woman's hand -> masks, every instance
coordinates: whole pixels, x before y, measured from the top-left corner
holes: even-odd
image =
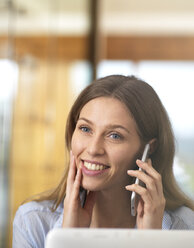
[[[163,194],[163,190],[161,176],[152,166],[151,159],[148,159],[148,162],[143,162],[140,160],[136,161],[137,165],[145,171],[145,172],[137,170],[131,170],[127,171],[128,175],[139,178],[146,186],[146,188],[136,184],[126,186],[126,189],[130,191],[135,191],[140,197],[137,208],[137,217],[136,221],[138,229],[162,229],[162,223],[165,206],[166,201]]]
[[[82,174],[81,167],[77,170],[76,166],[75,159],[71,151],[70,156],[70,166],[67,180],[66,195],[64,201],[63,223],[63,227],[89,227],[90,225],[93,207],[95,202],[95,192],[89,192],[89,193],[86,200],[85,205],[82,209],[79,195],[80,185],[81,187]]]

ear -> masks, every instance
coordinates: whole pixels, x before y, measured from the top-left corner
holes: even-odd
[[[149,141],[150,149],[149,153],[150,155],[154,153],[156,149],[158,144],[157,145],[157,140],[158,139],[154,138]]]

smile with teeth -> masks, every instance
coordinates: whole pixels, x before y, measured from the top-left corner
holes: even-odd
[[[97,164],[95,164],[84,161],[84,166],[89,170],[98,171],[99,170],[103,170],[108,168],[108,166]]]

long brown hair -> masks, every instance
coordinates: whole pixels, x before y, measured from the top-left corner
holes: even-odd
[[[151,157],[154,168],[161,174],[162,178],[164,195],[166,199],[166,209],[172,210],[183,205],[187,206],[194,210],[194,204],[179,188],[173,174],[173,163],[175,151],[174,137],[171,125],[166,111],[158,96],[151,86],[145,82],[133,76],[112,75],[96,80],[82,91],[76,100],[72,107],[67,120],[65,138],[67,149],[71,150],[71,140],[81,110],[86,103],[95,98],[100,97],[111,97],[119,100],[126,105],[133,117],[137,125],[139,136],[143,143],[155,138],[157,141],[157,147]],[[68,165],[58,186],[53,190],[47,192],[39,197],[36,201],[49,200],[54,200],[53,210],[55,210],[61,202],[65,196],[67,175],[68,173]]]

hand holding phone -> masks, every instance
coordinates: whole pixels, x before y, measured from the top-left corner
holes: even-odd
[[[138,199],[138,194],[137,196],[136,192],[133,191],[131,195],[131,214],[132,216],[136,216],[137,209]],[[150,145],[148,144],[146,144],[142,157],[142,162],[145,162],[148,156],[149,148],[150,150]],[[136,177],[135,184],[139,184],[140,186],[141,182],[141,181],[137,178]],[[140,171],[144,171],[140,168],[139,169]]]

